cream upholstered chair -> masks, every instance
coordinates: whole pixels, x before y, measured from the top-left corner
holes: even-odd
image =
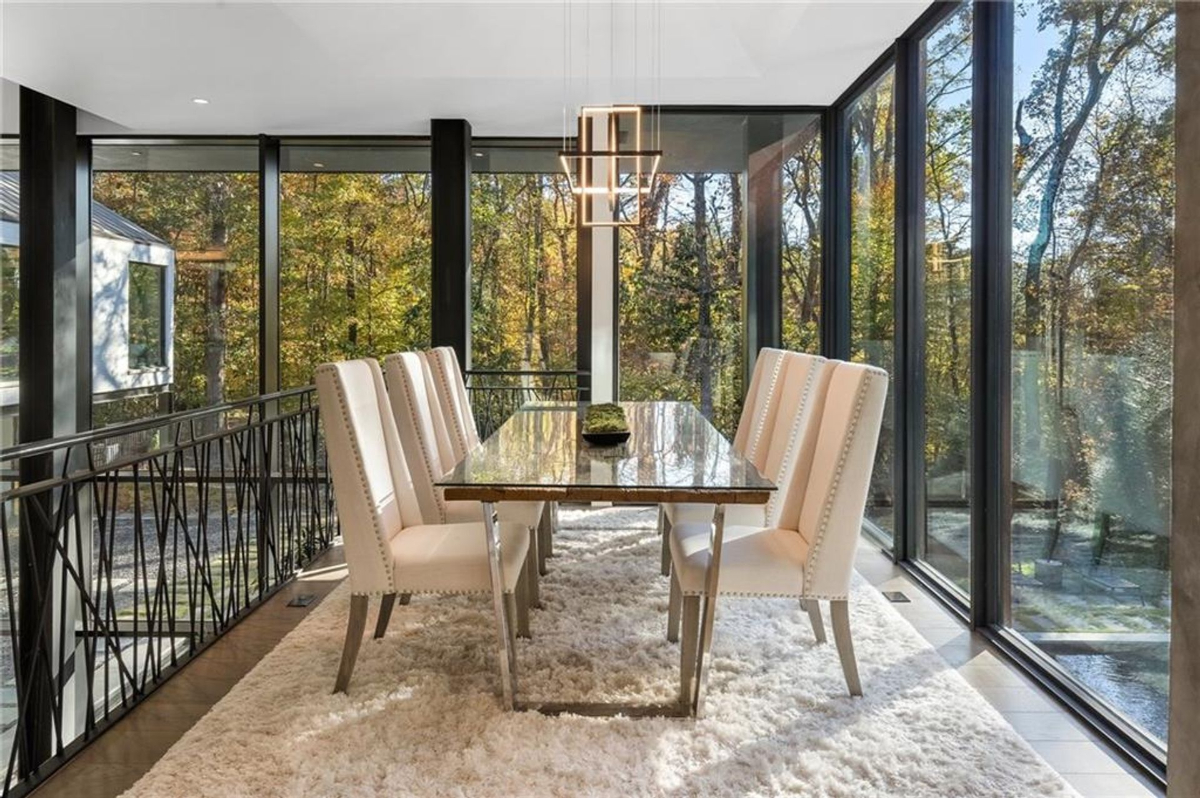
[[[825,359],[821,357],[771,348],[764,348],[759,351],[733,442],[733,449],[755,465],[763,475],[775,481],[776,475],[771,465],[770,449],[772,442],[780,438],[775,432],[777,410],[780,397],[779,387],[785,370],[785,361],[798,357],[806,362],[806,368],[817,362],[824,363]],[[663,536],[662,575],[670,575],[670,557],[667,533],[674,524],[689,522],[711,522],[715,508],[712,504],[692,503],[670,503],[659,506],[659,529]],[[762,505],[742,505],[726,507],[726,523],[761,526],[764,518]]]
[[[456,464],[481,443],[458,358],[452,347],[438,347],[421,353],[429,369],[436,399],[435,415],[446,430],[452,458],[446,461],[451,465]],[[557,507],[555,503],[506,502],[497,505],[497,514],[502,519],[521,523],[535,529],[538,569],[543,576],[546,572],[546,559],[552,552],[552,534]]]
[[[725,525],[718,588],[719,595],[797,597],[809,611],[819,643],[825,640],[818,602],[829,600],[836,643],[849,692],[853,695],[862,695],[850,632],[847,601],[855,551],[864,512],[887,391],[888,374],[880,369],[860,364],[837,362],[828,364],[829,377],[813,445],[811,465],[805,465],[796,449],[797,462],[789,468],[777,514],[769,527]],[[683,600],[681,609],[670,614],[669,622],[677,623],[681,611],[685,635],[681,656],[694,662],[700,607],[710,555],[710,525],[691,522],[676,526],[670,537],[673,566]]]
[[[483,520],[482,505],[477,501],[451,501],[444,498],[444,490],[435,483],[455,466],[456,461],[444,459],[453,451],[442,446],[438,440],[448,439],[447,428],[436,394],[431,370],[424,356],[416,351],[389,355],[384,359],[383,370],[386,388],[406,461],[409,465],[414,489],[423,520],[427,523],[450,523]],[[535,604],[539,602],[537,540],[535,532],[544,507],[542,502],[504,502],[497,505],[497,516],[501,521],[515,523],[530,530],[530,547],[529,602]],[[521,636],[529,636],[528,623],[522,623],[518,631]]]
[[[414,593],[491,593],[491,571],[484,523],[424,524],[388,402],[379,365],[372,359],[321,365],[315,373],[328,458],[328,469],[332,474],[351,593],[351,608],[335,692],[346,692],[362,640],[370,595],[382,598],[374,637],[384,635],[397,594],[403,595],[402,604]],[[528,548],[528,534],[516,524],[498,524],[503,585],[510,623],[520,611],[516,601]]]

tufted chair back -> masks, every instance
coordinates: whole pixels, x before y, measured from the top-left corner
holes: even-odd
[[[809,474],[799,506],[789,505],[779,520],[780,527],[797,529],[808,545],[804,577],[804,594],[811,598],[838,600],[847,598],[855,550],[862,522],[887,393],[888,377],[886,371],[867,365],[834,361],[831,369]],[[798,471],[791,476],[797,481],[802,476]]]
[[[368,359],[320,365],[315,375],[328,459],[328,468],[332,475],[352,594],[395,593],[394,567],[389,548],[392,538],[405,527],[421,524],[421,513],[413,495],[411,480],[390,408],[378,362]]]
[[[783,372],[785,350],[763,347],[758,353],[739,423],[733,442],[733,448],[762,471],[765,465],[767,450],[766,439],[772,424],[778,392],[775,387]]]
[[[428,362],[441,411],[445,419],[454,453],[454,461],[458,462],[481,442],[471,409],[464,379],[454,350],[449,347],[437,347],[424,353]]]
[[[796,515],[809,480],[825,397],[833,367],[824,357],[787,351],[783,356],[782,374],[776,382],[777,395],[771,429],[765,440],[766,457],[761,473],[783,488],[774,492],[766,507],[763,525],[768,528],[778,527],[782,514]]]
[[[405,460],[409,465],[416,497],[424,522],[428,524],[446,523],[442,493],[435,484],[454,464],[444,464],[438,442],[437,423],[433,409],[438,400],[431,390],[432,381],[426,378],[427,366],[421,355],[413,351],[386,356],[383,365],[384,378],[391,408],[399,434]]]

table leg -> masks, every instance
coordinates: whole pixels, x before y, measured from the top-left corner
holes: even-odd
[[[516,694],[516,658],[509,626],[515,619],[507,617],[501,561],[501,545],[494,504],[490,502],[483,502],[482,506],[485,531],[487,538],[490,574],[497,625],[498,649],[503,705],[506,709],[514,709]]]
[[[714,630],[715,610],[718,596],[719,574],[723,540],[725,516],[725,506],[716,505],[710,539],[710,560],[706,575],[705,592],[702,612],[693,705],[693,715],[698,718],[702,718],[704,714],[705,693],[711,658],[710,654]]]

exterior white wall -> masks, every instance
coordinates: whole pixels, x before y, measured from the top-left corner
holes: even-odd
[[[92,251],[93,394],[166,386],[173,382],[173,364],[175,261],[174,250],[164,245],[135,243],[127,240],[94,237]],[[159,368],[131,370],[129,364],[129,266],[131,261],[164,267],[164,366]]]

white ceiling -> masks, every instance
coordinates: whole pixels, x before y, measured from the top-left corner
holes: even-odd
[[[561,0],[541,2],[38,2],[0,1],[0,77],[62,99],[101,118],[87,120],[97,133],[119,128],[142,133],[426,134],[430,117],[467,118],[479,136],[556,135],[562,130],[566,4]],[[570,102],[654,101],[653,58],[662,52],[658,99],[662,104],[827,104],[836,98],[929,4],[923,0],[743,2],[660,2],[662,50],[654,45],[653,0],[619,3],[574,1],[570,6]],[[13,128],[11,102],[2,103],[4,129]],[[634,39],[637,43],[637,81],[634,77]],[[615,44],[608,33],[615,17]]]

